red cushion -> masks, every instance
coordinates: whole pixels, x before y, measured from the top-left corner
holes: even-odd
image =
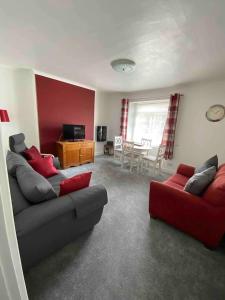
[[[225,206],[225,173],[218,174],[216,174],[216,178],[214,180],[210,185],[206,191],[203,196],[203,199],[208,203],[215,206]]]
[[[76,191],[84,188],[89,186],[92,172],[88,172],[86,173],[80,174],[64,180],[60,182],[60,196]]]
[[[41,158],[41,154],[39,150],[34,146],[33,146],[30,148],[25,150],[24,152],[24,156],[25,156],[27,160],[34,160],[40,158]]]
[[[184,164],[181,164],[178,166],[177,173],[185,176],[190,178],[191,177],[194,175],[195,169],[194,167]]]
[[[183,175],[180,174],[176,174],[172,176],[169,178],[169,181],[171,181],[183,187],[184,187],[189,179],[189,178]]]
[[[167,180],[163,182],[165,184],[169,186],[173,187],[177,189],[182,190],[184,189],[184,187],[170,180]]]
[[[42,157],[34,160],[30,160],[28,161],[30,165],[31,165],[33,169],[43,176],[47,178],[48,177],[54,176],[54,175],[58,174],[58,170],[54,167],[53,162],[53,160],[51,156],[46,156],[48,157]]]

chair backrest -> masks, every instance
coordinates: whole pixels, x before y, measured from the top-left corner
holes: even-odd
[[[158,149],[157,156],[157,161],[163,160],[164,159],[165,149],[166,151],[166,146],[164,145],[160,145]]]
[[[151,139],[142,138],[141,140],[141,144],[146,147],[150,149],[147,151],[147,154],[148,156],[151,150],[152,139],[151,141]]]
[[[150,139],[142,138],[141,140],[141,144],[146,146],[150,148],[151,146],[152,140]]]
[[[123,152],[124,154],[129,153],[133,153],[134,151],[134,142],[126,141],[124,141],[123,144]]]
[[[26,145],[24,141],[25,141],[25,135],[22,133],[18,133],[20,134],[13,135],[9,137],[9,146],[11,151],[16,153],[19,154],[20,154],[27,149]]]
[[[114,149],[122,149],[123,142],[122,137],[123,136],[115,136],[114,147]]]

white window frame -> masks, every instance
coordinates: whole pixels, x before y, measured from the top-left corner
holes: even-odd
[[[141,101],[143,100],[135,101],[130,101],[129,105],[128,118],[127,140],[130,140],[138,143],[141,142],[141,139],[144,138],[152,139],[152,146],[157,147],[161,142],[161,140],[167,116],[169,104],[169,99],[162,99],[158,100],[149,100]],[[156,137],[156,135],[149,133],[149,135],[144,134],[144,132],[140,130],[139,131],[143,132],[143,134],[139,133],[137,135],[137,129],[135,134],[135,123],[138,122],[138,115],[141,115],[141,112],[137,112],[138,108],[140,111],[143,104],[143,108],[149,104],[149,109],[151,110],[150,106],[155,104],[157,106],[158,104],[159,111],[159,115],[161,110],[164,118],[163,123],[160,124],[160,128],[158,129],[160,132],[160,137]],[[157,120],[157,115],[155,117]],[[157,110],[155,113],[157,114]]]

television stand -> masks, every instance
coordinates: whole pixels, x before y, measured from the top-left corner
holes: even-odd
[[[57,154],[59,158],[60,162],[61,165],[63,169],[74,166],[76,166],[92,162],[94,162],[94,151],[95,145],[94,141],[90,140],[84,140],[80,141],[76,140],[78,141],[59,141],[55,144],[57,144]]]

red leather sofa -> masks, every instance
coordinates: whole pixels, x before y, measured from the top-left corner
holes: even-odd
[[[193,195],[183,190],[185,185],[188,180],[194,173],[195,168],[187,165],[182,164],[177,168],[177,173],[164,182],[159,182],[153,181],[150,183],[149,206],[149,212],[151,217],[160,219],[191,235],[192,236],[201,241],[209,248],[216,248],[219,244],[225,232],[225,164],[221,165],[217,172],[214,180],[208,187],[201,197]]]

